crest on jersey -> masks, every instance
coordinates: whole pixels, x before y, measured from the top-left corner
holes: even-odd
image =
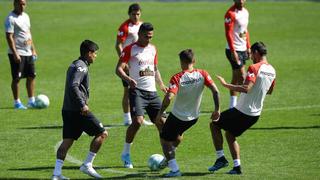
[[[120,31],[118,31],[118,36],[123,36],[124,32]]]
[[[84,72],[88,71],[87,70],[87,68],[83,67],[85,68],[79,67],[78,66],[77,71]]]
[[[255,74],[253,73],[248,72],[247,76],[251,78],[255,77]]]
[[[171,83],[169,85],[169,89],[175,89],[176,87],[176,85]]]
[[[227,24],[231,22],[231,18],[225,18],[225,23],[227,23]]]

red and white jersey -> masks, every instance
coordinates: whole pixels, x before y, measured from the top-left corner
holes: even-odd
[[[227,41],[227,45],[226,48],[231,50],[242,51],[246,51],[249,47],[250,49],[250,42],[248,29],[247,29],[249,21],[249,12],[244,7],[240,10],[238,10],[233,4],[233,6],[229,8],[225,15],[225,32]]]
[[[139,22],[136,24],[132,23],[130,19],[129,19],[122,23],[118,30],[117,39],[121,42],[123,43],[123,48],[137,41],[138,39],[138,32],[140,27],[142,23],[143,22]]]
[[[270,88],[274,86],[275,82],[276,74],[275,69],[269,64],[265,61],[260,62],[249,66],[247,73],[246,80],[249,81],[253,82],[254,84],[250,92],[246,93],[241,93],[239,99],[235,108],[237,109],[243,113],[250,116],[259,116],[261,113],[263,106],[263,102],[267,93]]]
[[[155,46],[149,43],[147,46],[143,47],[135,43],[134,43],[124,48],[120,57],[120,61],[127,63],[129,66],[129,73],[130,77],[134,79],[137,83],[137,88],[143,90],[147,91],[154,92],[156,91],[155,76],[155,67],[158,63],[157,55],[157,51]]]
[[[209,74],[204,70],[199,69],[195,69],[191,71],[183,71],[174,75],[171,79],[168,92],[173,92],[176,96],[172,111],[172,114],[182,121],[188,121],[193,120],[199,117],[200,111],[200,107],[204,85],[208,86],[212,84],[213,81]]]

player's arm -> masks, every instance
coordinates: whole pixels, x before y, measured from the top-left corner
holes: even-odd
[[[33,40],[31,40],[31,46],[32,54],[33,56],[37,56],[37,53]],[[30,31],[30,33],[31,33],[31,32]]]
[[[220,76],[216,76],[217,78],[223,86],[233,91],[241,92],[246,93],[250,92],[250,91],[252,88],[254,84],[254,82],[248,80],[247,79],[243,85],[236,85],[227,83],[224,79],[224,78]]]
[[[115,72],[120,78],[129,83],[129,84],[131,88],[135,88],[137,84],[137,82],[125,73],[125,68],[126,70],[127,63],[123,62],[124,61],[119,60],[117,65],[116,68]]]
[[[115,45],[115,48],[117,52],[119,58],[121,55],[121,53],[123,49],[123,42],[119,39],[117,38]]]
[[[158,124],[158,126],[162,126],[164,124],[163,117],[162,119],[164,112],[165,114],[165,111],[168,107],[170,104],[172,99],[174,98],[175,94],[171,92],[167,92],[162,102],[162,105],[160,110],[157,115],[156,120],[156,124]]]
[[[76,69],[72,75],[71,74],[70,81],[70,87],[72,91],[72,95],[75,100],[79,105],[81,107],[80,112],[81,110],[81,114],[85,115],[89,112],[89,108],[87,104],[86,105],[86,101],[84,98],[80,89],[81,82],[83,79],[85,75],[85,72],[82,70],[83,68],[79,66],[74,68],[76,68]]]
[[[229,12],[227,12],[225,16],[225,34],[227,41],[229,47],[234,61],[236,61],[239,65],[240,63],[240,61],[237,53],[234,47],[234,39],[233,35],[235,20],[235,15],[233,13]]]
[[[267,94],[271,95],[273,91],[275,83],[275,79],[272,83],[272,84],[269,89],[267,93]]]
[[[214,109],[213,114],[212,112],[211,119],[214,120],[218,120],[220,116],[220,107],[219,96],[219,92],[217,86],[212,82],[208,87],[211,91],[213,97],[214,105],[215,106]]]
[[[9,47],[13,53],[14,59],[16,63],[20,63],[21,62],[21,58],[18,53],[16,49],[16,45],[14,40],[13,33],[7,32],[6,33],[6,39]]]
[[[165,86],[162,80],[160,72],[158,68],[157,69],[157,65],[154,66],[155,75],[155,79],[158,85],[159,85],[161,90],[166,93],[168,88]]]

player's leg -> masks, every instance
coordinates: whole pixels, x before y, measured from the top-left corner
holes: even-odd
[[[11,87],[12,92],[14,101],[14,108],[17,109],[27,109],[22,103],[20,99],[19,98],[19,84],[22,73],[21,74],[23,67],[24,63],[21,61],[21,63],[16,63],[12,54],[8,54],[9,60],[10,61],[11,73],[12,78]]]
[[[63,180],[70,179],[65,177],[62,174],[62,169],[64,161],[68,151],[72,145],[74,141],[73,139],[67,138],[65,139],[63,139],[63,140],[57,151],[56,156],[56,160],[55,167],[53,173],[52,180],[56,180],[65,179]]]
[[[233,136],[230,132],[226,131],[226,139],[228,143],[229,149],[233,159],[234,165],[233,169],[228,172],[228,174],[241,174],[240,153],[240,147],[236,140],[235,136]]]
[[[241,65],[240,65],[235,61],[233,56],[230,50],[228,49],[226,49],[225,52],[225,54],[231,66],[232,70],[232,75],[231,84],[237,84],[239,75],[239,70],[241,67]],[[235,91],[230,90],[230,101],[229,108],[236,106],[237,100],[237,92]]]
[[[122,102],[123,116],[124,120],[123,121],[124,125],[126,125],[126,126],[131,124],[132,122],[132,120],[130,112],[129,95],[129,84],[125,81],[122,80],[123,88],[124,88],[123,93]]]
[[[32,58],[32,56],[26,56],[24,57],[26,62],[25,66],[26,78],[27,76],[26,83],[26,87],[29,99],[27,107],[35,108],[36,107],[35,102],[34,90],[35,88],[35,78],[36,76],[34,62]]]

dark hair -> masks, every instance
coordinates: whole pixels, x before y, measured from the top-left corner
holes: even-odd
[[[192,49],[188,49],[184,50],[179,53],[180,61],[182,61],[189,64],[192,63],[192,62],[194,58],[194,51],[193,53]]]
[[[91,51],[92,52],[94,52],[98,50],[99,49],[98,45],[94,42],[90,40],[85,40],[81,43],[80,48],[80,52],[81,56],[85,56],[87,53]]]
[[[137,3],[133,3],[135,4],[131,4],[128,9],[128,14],[129,14],[134,11],[141,11],[141,8],[139,4]]]
[[[147,22],[142,24],[141,25],[139,29],[139,32],[137,33],[146,32],[153,31],[154,29],[152,24]]]
[[[255,43],[250,47],[252,48],[250,48],[252,52],[258,51],[257,52],[262,56],[268,55],[267,54],[267,50],[266,45],[262,42],[260,41]]]

